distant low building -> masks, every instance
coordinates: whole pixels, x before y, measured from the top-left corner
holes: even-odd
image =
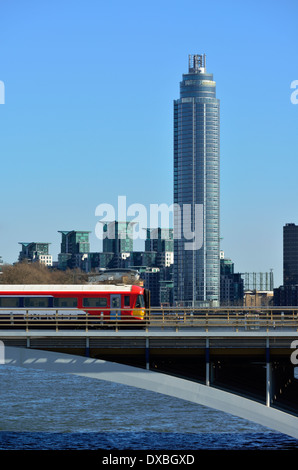
[[[49,243],[35,242],[20,242],[22,248],[19,254],[19,262],[26,260],[30,262],[39,262],[47,266],[53,266],[53,261],[52,256],[49,252]]]
[[[244,294],[244,306],[249,307],[267,307],[273,306],[274,302],[273,301],[274,296],[273,291],[245,291]]]
[[[150,292],[150,305],[153,307],[159,307],[160,305],[160,276],[161,278],[160,268],[156,267],[147,268],[149,267],[143,269],[140,269],[140,276],[144,281],[144,285]]]
[[[89,235],[90,231],[59,231],[62,237],[61,242],[61,250],[58,256],[58,268],[64,270],[68,268],[75,268],[84,269],[88,255],[90,251]]]
[[[133,251],[133,225],[129,222],[123,222],[113,221],[115,222],[106,223],[103,227],[103,232],[104,236],[103,241],[103,252],[112,252],[116,254],[123,253],[129,253]]]
[[[244,289],[244,285],[243,280],[240,273],[234,273],[234,263],[228,258],[223,257],[225,252],[221,251],[220,256],[220,302],[221,306],[234,305],[243,305]]]
[[[143,281],[140,281],[140,276],[138,271],[129,269],[104,269],[97,273],[88,276],[88,283],[115,283],[128,284],[143,285]]]
[[[298,307],[298,285],[284,285],[274,289],[274,306],[289,306]]]

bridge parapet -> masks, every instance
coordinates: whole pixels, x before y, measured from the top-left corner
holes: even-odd
[[[68,309],[59,310],[55,309],[15,309],[11,311],[0,307],[0,330],[21,329],[28,331],[36,329],[55,329],[56,331],[68,329],[82,329],[86,331],[97,328],[114,328],[117,332],[120,328],[143,327],[148,331],[157,328],[173,328],[177,331],[188,329],[194,329],[208,332],[212,330],[249,331],[272,331],[285,330],[298,332],[298,309],[292,308],[239,308],[231,308],[197,309],[166,308],[152,309],[147,310],[143,320],[134,317],[122,319],[120,310],[113,317],[106,319],[105,315],[109,313],[109,309],[102,309],[101,313],[95,312],[91,315],[85,312]]]

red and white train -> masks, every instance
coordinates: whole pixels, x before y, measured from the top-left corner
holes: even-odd
[[[21,315],[25,315],[24,309],[31,318],[38,315],[45,319],[47,315],[53,316],[57,310],[60,316],[74,314],[87,314],[95,316],[106,322],[110,320],[129,321],[129,319],[136,321],[145,319],[145,314],[146,310],[149,306],[149,291],[143,287],[132,285],[95,285],[91,284],[81,285],[4,285],[0,285],[0,315],[6,313]]]

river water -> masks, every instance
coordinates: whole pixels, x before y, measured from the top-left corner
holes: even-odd
[[[25,369],[0,364],[0,450],[91,450],[100,449],[175,450],[261,450],[265,449],[284,450],[298,450],[298,441],[292,438],[239,418],[195,404],[131,387],[83,377]]]

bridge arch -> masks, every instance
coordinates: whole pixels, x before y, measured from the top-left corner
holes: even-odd
[[[298,418],[294,416],[251,400],[239,396],[188,380],[153,371],[92,358],[27,348],[11,347],[5,347],[5,364],[20,367],[78,375],[101,380],[118,383],[167,395],[218,410],[259,424],[298,439]]]

